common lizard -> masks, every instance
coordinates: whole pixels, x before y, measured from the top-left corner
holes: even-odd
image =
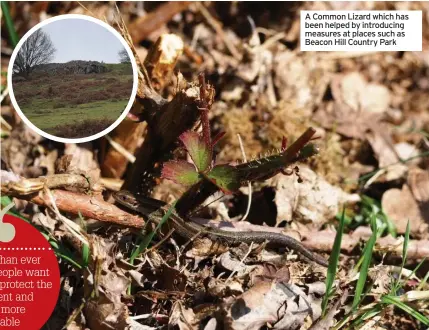
[[[267,242],[288,247],[294,250],[309,259],[323,266],[327,267],[328,263],[324,258],[312,252],[301,243],[292,237],[277,233],[258,231],[228,231],[207,227],[196,223],[192,221],[187,221],[173,211],[167,221],[171,221],[175,232],[187,239],[192,239],[200,235],[206,236],[212,240],[235,244],[240,242],[249,243],[262,243]],[[116,202],[130,210],[146,217],[148,221],[158,224],[169,210],[170,206],[162,201],[146,197],[139,197],[125,190],[121,190],[113,195]]]

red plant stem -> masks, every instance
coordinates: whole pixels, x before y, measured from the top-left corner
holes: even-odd
[[[282,152],[286,150],[287,149],[287,145],[288,141],[287,137],[283,136],[282,139],[281,150]]]
[[[287,151],[288,152],[286,157],[289,158],[298,154],[301,149],[311,140],[313,136],[316,132],[312,127],[310,127],[291,145]]]
[[[200,91],[199,110],[201,111],[201,115],[202,131],[203,139],[209,150],[210,159],[212,159],[213,144],[211,140],[211,133],[209,120],[208,115],[209,110],[208,105],[206,101],[206,84],[205,77],[204,73],[200,73],[198,77],[200,84]]]
[[[212,142],[212,146],[215,146],[219,141],[226,133],[227,132],[222,132],[218,133],[213,139]]]

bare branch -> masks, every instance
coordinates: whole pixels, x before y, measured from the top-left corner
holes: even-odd
[[[131,61],[127,51],[124,47],[123,49],[118,52],[118,56],[120,64],[121,63],[130,63]]]
[[[24,43],[19,50],[14,62],[13,67],[13,73],[17,75],[22,76],[27,79],[33,70],[39,65],[49,63],[53,58],[56,50],[48,34],[43,31],[39,29],[30,36]]]

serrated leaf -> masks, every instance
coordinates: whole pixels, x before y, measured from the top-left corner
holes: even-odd
[[[207,178],[217,186],[225,193],[230,193],[239,189],[241,185],[241,183],[239,179],[237,170],[233,166],[227,165],[218,165],[213,168],[206,176]]]
[[[208,169],[212,161],[209,147],[198,133],[192,131],[188,131],[183,133],[180,137],[180,139],[184,145],[186,149],[193,161],[199,172],[203,172]]]
[[[293,144],[287,149],[281,152],[265,157],[256,159],[236,166],[239,173],[240,179],[242,182],[247,181],[261,181],[266,180],[272,177],[282,169],[307,158],[315,155],[319,152],[315,144],[309,143],[297,152]]]
[[[193,165],[187,162],[183,161],[171,161],[164,163],[162,171],[162,177],[173,181],[179,184],[186,185],[192,185],[196,183],[200,180],[199,174]]]

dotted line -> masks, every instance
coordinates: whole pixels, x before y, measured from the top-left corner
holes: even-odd
[[[48,250],[52,250],[52,248],[39,248],[33,247],[35,248],[29,247],[19,247],[13,248],[8,247],[2,248],[0,246],[0,250],[10,250],[15,251],[13,250],[20,251],[39,251]]]

